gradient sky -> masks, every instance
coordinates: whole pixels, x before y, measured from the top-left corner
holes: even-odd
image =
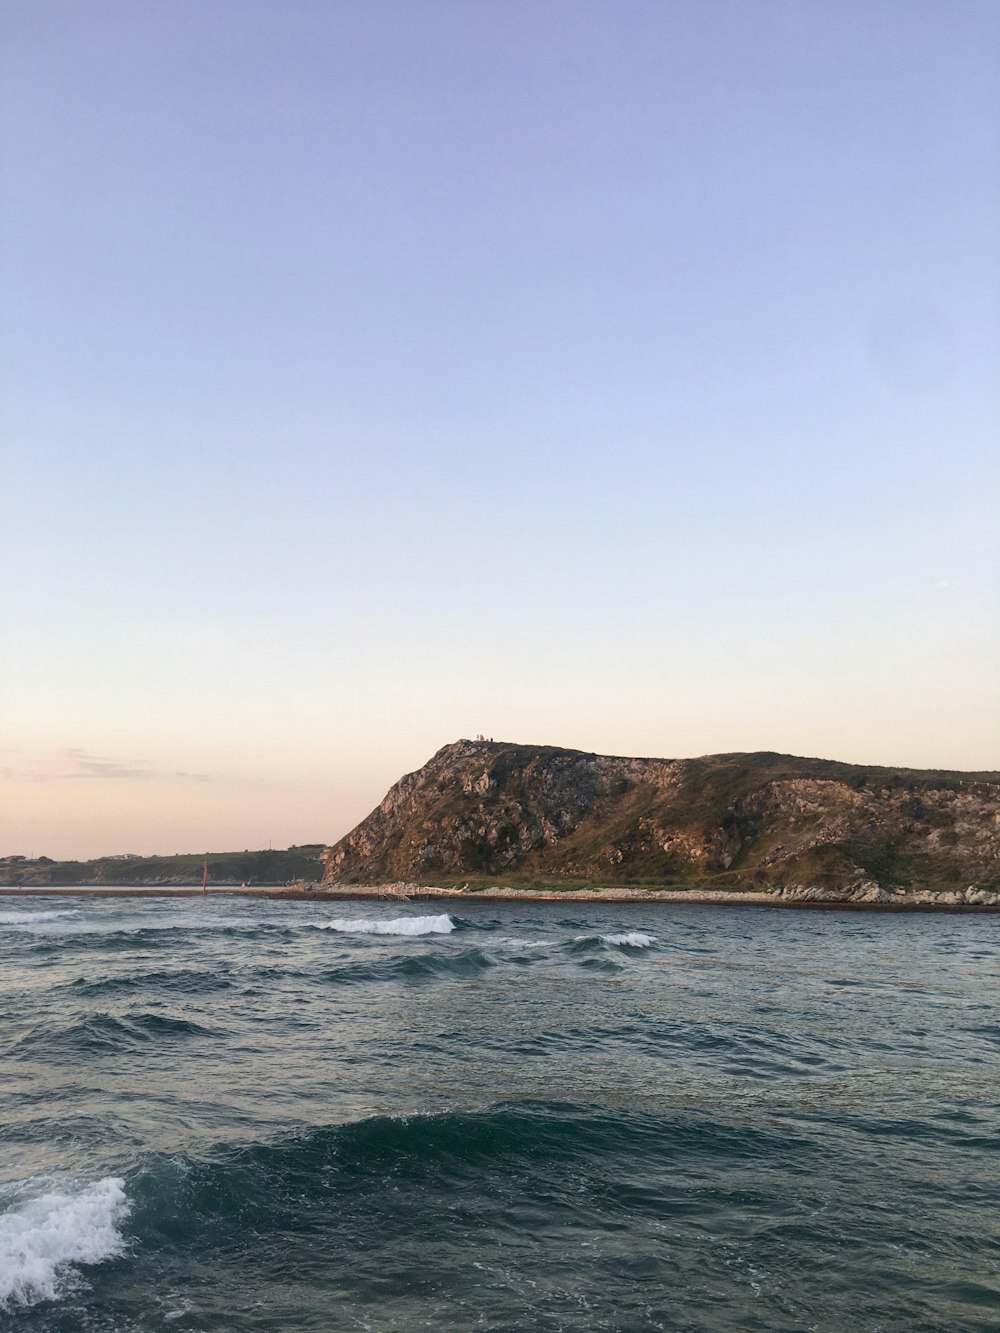
[[[1000,5],[976,0],[450,0],[4,0],[1,38],[3,135],[0,732],[0,853],[67,855],[217,850],[335,839],[444,742],[475,734],[617,753],[676,756],[757,748],[911,767],[1000,768]]]

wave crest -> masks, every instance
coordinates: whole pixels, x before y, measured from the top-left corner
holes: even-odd
[[[50,910],[20,911],[10,911],[0,912],[0,928],[11,926],[31,925],[61,918],[74,917],[79,915],[78,909],[58,910]]]
[[[93,1265],[124,1253],[125,1242],[117,1227],[130,1213],[122,1179],[109,1177],[74,1193],[54,1191],[0,1215],[0,1308],[12,1305],[31,1305],[45,1299],[54,1299],[72,1279],[76,1265]]]
[[[94,1055],[137,1048],[148,1043],[164,1043],[196,1037],[209,1037],[215,1035],[211,1030],[191,1020],[153,1012],[135,1012],[119,1015],[103,1012],[95,1012],[82,1016],[77,1022],[55,1029],[41,1024],[21,1038],[12,1049],[16,1051],[34,1051],[65,1056],[66,1051]]]
[[[346,933],[404,936],[416,936],[430,934],[450,934],[455,928],[455,924],[447,913],[433,916],[418,916],[394,918],[390,920],[359,918],[342,918],[319,924],[321,928]]]

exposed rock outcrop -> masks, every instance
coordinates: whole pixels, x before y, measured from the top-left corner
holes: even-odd
[[[963,903],[1000,903],[1000,773],[970,774],[866,767],[766,753],[674,760],[613,757],[554,748],[462,740],[442,748],[423,768],[397,782],[372,814],[324,854],[327,882],[450,881],[473,877],[529,877],[608,884],[680,885],[765,890],[801,900],[833,899],[875,903],[923,893]]]

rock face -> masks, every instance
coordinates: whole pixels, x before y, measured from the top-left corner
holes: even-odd
[[[945,901],[993,902],[1000,893],[1000,776],[866,767],[766,753],[673,760],[612,757],[555,748],[461,740],[441,749],[424,767],[397,782],[372,814],[324,854],[327,882],[436,881],[491,877],[545,877],[596,883],[770,889],[788,897],[836,897],[876,903],[902,894],[946,895]]]

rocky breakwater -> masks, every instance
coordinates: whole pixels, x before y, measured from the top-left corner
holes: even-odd
[[[971,774],[868,767],[768,753],[720,755],[691,759],[625,758],[547,747],[463,740],[441,749],[424,767],[399,779],[378,807],[349,834],[323,853],[326,883],[482,884],[484,879],[557,888],[633,885],[637,888],[753,892],[793,901],[1000,905],[1000,773]]]

